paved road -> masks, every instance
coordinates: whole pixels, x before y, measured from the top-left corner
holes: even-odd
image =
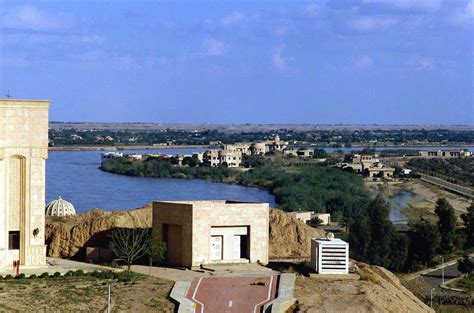
[[[474,198],[474,194],[471,188],[469,188],[455,184],[451,183],[439,178],[423,174],[420,173],[421,177],[421,180],[425,181],[432,184],[439,186],[448,190],[456,192],[460,194],[469,198]]]
[[[430,286],[430,288],[438,288],[441,283],[442,285],[442,269],[438,269],[427,274],[423,274],[419,277]],[[462,275],[457,269],[457,264],[458,266],[457,260],[455,264],[449,265],[444,268],[445,278],[445,282],[446,282],[461,275]]]

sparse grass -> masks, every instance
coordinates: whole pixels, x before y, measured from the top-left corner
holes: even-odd
[[[435,305],[434,308],[437,313],[472,313],[473,311],[473,309],[472,308],[467,306],[451,305]]]
[[[0,281],[0,311],[101,311],[106,303],[107,285],[112,282],[112,293],[113,309],[118,312],[123,310],[145,312],[157,311],[162,312],[173,312],[174,304],[166,298],[172,286],[172,282],[133,273],[129,275],[125,273],[101,274],[96,272],[95,276],[110,276],[110,278],[96,277],[92,275],[82,276],[51,277],[47,279],[27,279],[21,280],[13,279]]]
[[[462,279],[458,280],[453,283],[452,287],[463,289],[469,291],[474,291],[474,274],[473,274],[468,277],[463,277]]]
[[[278,271],[282,273],[295,273],[298,275],[309,277],[309,273],[312,272],[311,266],[310,266],[309,262],[292,263],[290,262],[271,262],[266,266],[273,270]]]

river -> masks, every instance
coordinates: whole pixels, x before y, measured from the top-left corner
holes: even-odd
[[[243,186],[209,182],[204,180],[160,179],[123,176],[104,172],[99,170],[100,162],[100,156],[103,151],[51,151],[47,160],[46,175],[46,202],[52,201],[60,196],[74,205],[77,212],[84,212],[94,208],[100,208],[106,210],[131,209],[143,206],[155,200],[199,200],[228,199],[246,201],[268,202],[274,208],[275,201],[273,196],[263,189]],[[172,154],[186,154],[204,149],[158,149],[160,150],[133,151],[135,153],[149,153],[158,152]],[[132,151],[122,151],[130,154]]]
[[[51,151],[47,160],[46,177],[46,202],[52,201],[60,196],[73,204],[78,212],[84,212],[96,207],[106,210],[129,209],[137,208],[156,200],[197,200],[228,199],[246,201],[268,202],[270,206],[275,207],[275,198],[266,191],[259,188],[210,182],[202,180],[162,179],[123,176],[99,171],[100,156],[103,151]],[[414,195],[408,192],[402,191],[390,199],[391,213],[390,217],[392,221],[405,219],[399,211],[407,206],[406,202]],[[124,153],[148,153],[187,154],[206,150],[201,148],[187,149],[125,150]],[[441,149],[441,147],[416,147],[417,150],[424,150]],[[328,153],[338,149],[336,148],[324,148]],[[460,147],[443,147],[443,149],[460,149]],[[350,151],[354,148],[342,148],[346,151]],[[395,149],[388,146],[390,150]],[[472,147],[467,148],[472,151]]]

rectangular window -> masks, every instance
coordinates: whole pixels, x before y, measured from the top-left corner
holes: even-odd
[[[9,231],[9,250],[18,250],[20,245],[20,232],[18,231]]]

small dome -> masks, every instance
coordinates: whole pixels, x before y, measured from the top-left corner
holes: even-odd
[[[69,202],[64,200],[60,197],[56,200],[54,200],[48,203],[46,206],[45,212],[47,216],[65,216],[76,215],[75,209],[73,205]]]

